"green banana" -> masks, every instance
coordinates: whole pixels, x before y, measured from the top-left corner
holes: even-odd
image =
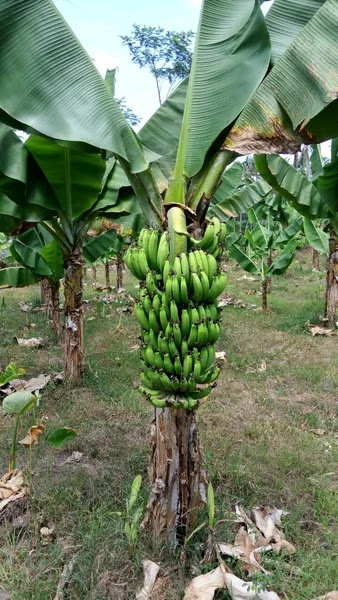
[[[177,275],[173,275],[172,278],[172,283],[171,288],[172,292],[172,296],[177,304],[179,305],[181,303],[180,286],[180,281]]]
[[[181,270],[181,276],[185,276],[188,279],[190,276],[190,269],[188,257],[186,253],[182,253],[180,254]]]
[[[173,300],[171,300],[170,305],[170,319],[175,322],[178,322],[179,320],[179,314],[177,305],[175,301]]]
[[[186,305],[188,305],[190,300],[189,299],[188,289],[187,282],[186,278],[182,275],[181,277],[180,286],[180,294],[181,304]]]
[[[135,315],[137,320],[141,326],[141,327],[147,331],[150,331],[150,325],[148,317],[145,312],[141,303],[140,303],[135,306]]]
[[[181,345],[182,341],[182,336],[180,327],[178,323],[174,323],[173,328],[173,335],[176,346],[178,349]]]
[[[141,275],[142,275],[142,279],[145,280],[148,272],[149,271],[149,267],[146,254],[143,248],[139,248],[141,249],[136,249],[138,254],[138,263]]]
[[[159,318],[162,330],[165,331],[166,327],[167,327],[168,323],[167,313],[165,308],[162,304],[162,306],[159,313]]]
[[[175,371],[174,365],[173,364],[168,353],[167,352],[164,356],[163,361],[163,365],[164,371],[168,374],[172,375]]]
[[[203,290],[202,286],[201,281],[198,274],[196,272],[192,272],[191,280],[192,282],[192,298],[195,303],[199,303],[202,301],[203,297]]]
[[[156,311],[153,309],[151,309],[149,313],[149,322],[150,328],[154,331],[157,336],[160,331],[160,325],[157,319],[156,315]]]
[[[169,348],[169,352],[172,358],[175,359],[178,355],[179,357],[179,352],[176,345],[174,340],[173,337],[171,337],[168,342]]]
[[[157,269],[161,274],[163,271],[164,265],[169,255],[169,236],[167,231],[165,231],[162,235],[159,242],[157,256]]]
[[[189,314],[187,310],[183,308],[181,312],[181,329],[182,337],[187,339],[189,335],[191,322],[190,321]]]
[[[149,399],[151,403],[155,408],[159,408],[162,409],[167,407],[167,403],[166,400],[161,399],[154,397],[152,397]]]
[[[202,298],[205,303],[208,299],[210,286],[209,282],[209,279],[205,271],[203,271],[205,270],[201,271],[199,275],[203,293],[203,297]]]

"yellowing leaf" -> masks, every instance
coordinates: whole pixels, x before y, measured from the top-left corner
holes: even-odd
[[[21,440],[18,443],[26,447],[30,447],[30,446],[38,444],[40,435],[42,434],[45,429],[45,425],[39,424],[41,425],[35,425],[31,427],[25,437]]]

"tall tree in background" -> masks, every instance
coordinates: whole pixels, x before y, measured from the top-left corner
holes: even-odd
[[[162,93],[163,82],[167,82],[169,85],[167,96],[172,91],[173,87],[188,75],[191,67],[192,56],[191,45],[194,35],[193,31],[182,32],[166,31],[160,27],[141,26],[134,24],[132,32],[130,36],[121,36],[123,44],[128,47],[132,57],[132,61],[141,68],[147,68],[155,79],[159,102],[161,105],[163,100]]]

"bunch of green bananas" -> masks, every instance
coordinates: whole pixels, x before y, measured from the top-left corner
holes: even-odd
[[[175,257],[172,265],[169,260],[169,248],[168,231],[161,234],[157,230],[143,229],[138,240],[138,247],[130,247],[125,256],[125,261],[129,269],[140,281],[139,301],[135,308],[135,315],[142,329],[142,342],[141,353],[143,364],[141,376],[142,385],[140,389],[155,407],[161,408],[168,407],[191,409],[198,407],[199,400],[209,395],[220,370],[215,364],[215,354],[214,345],[220,334],[220,312],[217,306],[217,299],[226,286],[226,275],[219,272],[218,258],[220,254],[220,246],[224,242],[225,230],[219,220],[215,218],[208,223],[202,240],[190,240],[188,251]]]

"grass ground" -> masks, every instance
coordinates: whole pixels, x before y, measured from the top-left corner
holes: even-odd
[[[307,321],[317,322],[323,310],[323,290],[324,276],[312,273],[309,254],[303,251],[289,273],[274,279],[269,301],[271,309],[266,315],[253,308],[225,307],[223,315],[224,330],[218,345],[218,350],[225,350],[227,359],[218,385],[211,399],[200,408],[200,426],[208,473],[215,490],[217,517],[225,520],[216,537],[221,541],[233,541],[236,529],[230,518],[237,501],[247,510],[256,505],[275,505],[288,511],[284,521],[287,538],[299,551],[290,558],[277,558],[264,582],[283,598],[290,600],[310,600],[336,588],[338,579],[338,397],[338,358],[336,337],[312,337],[306,325]],[[113,305],[104,305],[92,287],[89,273],[85,295],[87,299],[85,328],[87,371],[82,387],[74,390],[61,385],[49,387],[43,394],[40,416],[48,427],[66,425],[75,428],[79,436],[63,450],[49,456],[43,443],[35,448],[32,498],[24,514],[7,516],[0,524],[0,592],[7,591],[11,600],[53,600],[64,565],[76,554],[76,563],[65,594],[65,600],[131,600],[142,579],[141,561],[147,557],[161,563],[168,585],[160,600],[179,600],[187,582],[181,578],[167,548],[153,550],[148,533],[142,533],[133,560],[129,556],[122,523],[116,512],[123,510],[132,480],[140,472],[144,478],[142,497],[146,501],[147,430],[153,413],[137,392],[139,359],[135,346],[138,330],[131,313],[117,313]],[[24,368],[27,377],[62,369],[62,344],[53,340],[45,315],[41,313],[23,313],[18,308],[18,301],[27,300],[38,303],[38,287],[1,293],[0,304],[0,370],[11,361]],[[227,295],[259,306],[259,282],[241,279],[244,273],[230,264]],[[11,418],[0,415],[0,472],[7,471],[12,425]],[[44,337],[45,345],[42,349],[27,349],[16,346],[13,337]],[[189,550],[194,575],[199,572],[197,557],[203,535],[203,531],[191,540]],[[40,535],[41,526],[55,527],[52,542],[44,545]],[[84,453],[79,463],[65,463],[74,450]],[[18,465],[27,466],[27,452],[22,447],[18,452]],[[134,293],[135,280],[126,277],[127,291]],[[32,417],[27,417],[24,429],[32,424]],[[230,598],[224,592],[216,598]]]

